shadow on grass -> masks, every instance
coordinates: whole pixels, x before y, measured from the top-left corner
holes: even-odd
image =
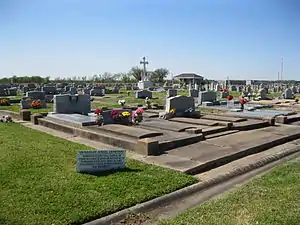
[[[130,173],[135,172],[139,172],[143,171],[139,169],[123,168],[125,169],[120,169],[110,170],[98,172],[79,172],[82,174],[94,176],[100,177],[101,176],[107,176],[117,173]]]

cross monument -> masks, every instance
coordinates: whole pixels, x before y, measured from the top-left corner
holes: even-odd
[[[142,61],[140,61],[140,64],[143,64],[143,67],[142,80],[143,81],[147,80],[147,76],[146,65],[150,63],[147,61],[146,60],[145,56],[144,58],[143,56]]]

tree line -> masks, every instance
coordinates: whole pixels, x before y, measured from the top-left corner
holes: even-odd
[[[81,77],[75,77],[77,76],[64,78],[58,77],[51,80],[50,77],[30,76],[26,76],[18,77],[16,76],[1,78],[0,81],[1,84],[32,83],[38,83],[38,84],[55,82],[59,83],[70,82],[76,83],[81,82],[94,83],[92,82],[105,83],[135,83],[142,79],[141,75],[143,71],[140,67],[133,67],[129,72],[125,73],[118,73],[114,74],[107,72],[100,74],[95,74],[88,78],[87,76]],[[160,68],[153,71],[148,79],[154,83],[163,83],[166,79],[169,74],[169,70],[165,68]]]

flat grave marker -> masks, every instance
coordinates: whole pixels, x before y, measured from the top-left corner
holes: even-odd
[[[126,150],[82,150],[77,153],[77,160],[76,171],[79,173],[88,173],[92,174],[111,170],[123,169],[125,168],[126,158]]]

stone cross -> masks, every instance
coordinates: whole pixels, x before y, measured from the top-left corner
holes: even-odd
[[[149,64],[148,60],[147,62],[145,57],[141,58],[144,60],[139,62],[141,63],[139,64],[143,64],[143,68],[142,79],[144,81],[147,79],[146,74],[147,73],[146,69],[146,65]]]

